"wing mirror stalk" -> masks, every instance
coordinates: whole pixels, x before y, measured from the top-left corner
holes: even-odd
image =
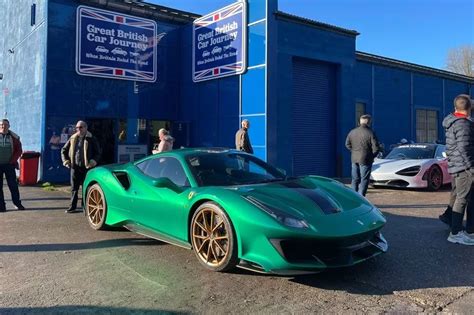
[[[170,180],[169,178],[163,177],[164,178],[160,178],[154,179],[152,183],[154,187],[161,188],[167,188],[179,194],[180,193],[184,191],[185,190],[181,187],[180,187]]]
[[[287,173],[285,169],[281,168],[277,168],[278,171],[284,175],[287,176]]]

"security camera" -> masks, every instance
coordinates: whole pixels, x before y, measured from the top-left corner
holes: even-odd
[[[14,49],[8,49],[8,52],[12,54],[14,53]]]

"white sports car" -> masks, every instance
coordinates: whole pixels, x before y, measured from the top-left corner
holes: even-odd
[[[438,190],[445,184],[451,183],[451,177],[448,172],[447,160],[445,157],[445,146],[440,144],[426,144],[421,143],[417,144],[411,144],[396,146],[384,159],[375,159],[372,169],[371,178],[371,185],[376,186],[404,187],[409,188],[428,188],[431,190]]]

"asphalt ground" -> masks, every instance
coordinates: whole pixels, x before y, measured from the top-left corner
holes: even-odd
[[[381,208],[388,220],[383,232],[390,245],[388,253],[356,266],[308,276],[286,277],[258,274],[238,269],[230,273],[213,273],[202,268],[191,251],[154,240],[123,230],[97,231],[90,229],[82,213],[65,214],[64,209],[68,206],[69,193],[62,191],[44,191],[38,187],[22,187],[20,191],[26,211],[15,211],[10,201],[6,202],[9,211],[0,214],[0,314],[45,313],[84,314],[150,313],[199,313],[212,314],[235,313],[269,314],[344,313],[412,313],[419,312],[474,313],[474,247],[451,244],[446,241],[449,229],[436,218],[444,209],[449,197],[449,187],[441,192],[413,191],[382,189],[369,189],[368,199]]]

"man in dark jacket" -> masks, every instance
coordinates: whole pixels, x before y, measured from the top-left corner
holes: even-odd
[[[375,134],[370,127],[371,117],[370,115],[362,115],[360,118],[360,126],[351,130],[346,139],[346,148],[351,151],[352,172],[352,188],[357,192],[364,196],[366,195],[367,190],[370,178],[371,170],[374,158],[380,150],[379,143]]]
[[[15,168],[18,168],[18,160],[22,153],[22,147],[19,136],[10,130],[9,129],[10,125],[8,119],[2,119],[0,125],[0,212],[5,212],[6,208],[3,191],[3,175],[4,173],[11,194],[13,205],[14,203],[16,209],[21,210],[25,209],[21,202],[16,175]]]
[[[474,245],[474,195],[473,191],[474,185],[474,122],[470,119],[471,109],[471,101],[468,95],[460,94],[454,100],[455,112],[447,116],[443,121],[443,126],[446,132],[446,152],[448,159],[448,172],[452,175],[455,182],[456,190],[456,198],[452,207],[451,232],[448,238],[449,242],[467,245]],[[467,207],[467,218],[466,229],[464,232],[462,224]]]
[[[242,128],[238,130],[235,137],[236,149],[242,151],[253,154],[253,150],[248,134],[248,130],[250,127],[250,122],[246,119],[245,119],[241,121]]]
[[[77,133],[73,134],[63,147],[61,152],[63,164],[65,167],[70,168],[71,194],[71,200],[70,207],[64,212],[68,213],[72,213],[76,211],[79,187],[83,184],[87,171],[92,168],[95,167],[100,159],[101,151],[98,142],[87,129],[87,124],[83,121],[78,121],[76,124]]]

